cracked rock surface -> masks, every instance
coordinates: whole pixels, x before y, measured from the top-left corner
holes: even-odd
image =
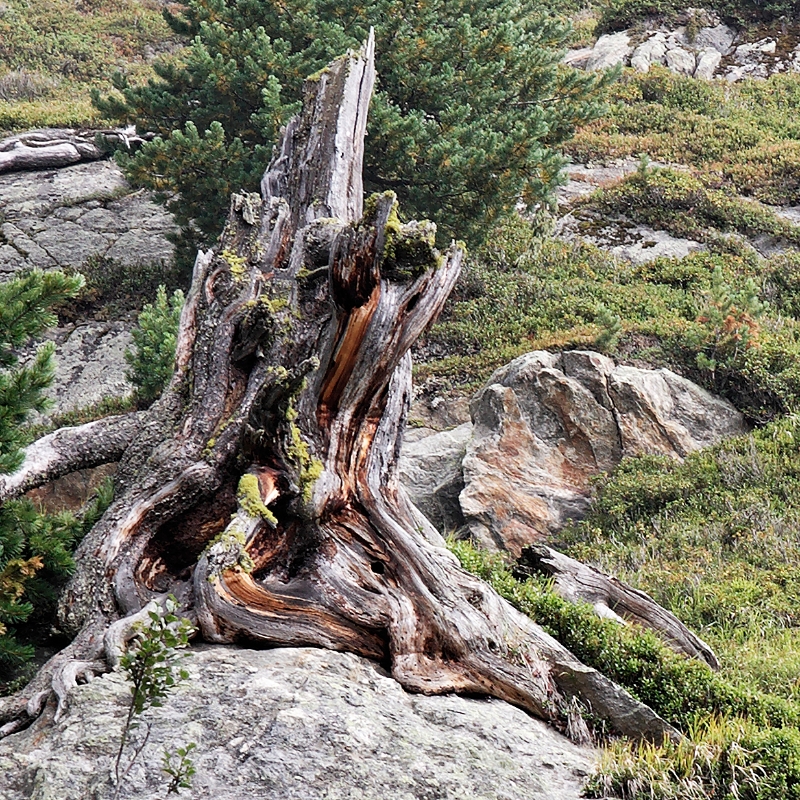
[[[0,275],[12,273],[21,268],[79,268],[89,257],[102,256],[112,258],[132,268],[152,262],[171,260],[175,248],[166,235],[175,228],[171,215],[141,192],[132,192],[116,163],[110,161],[96,161],[50,170],[0,174]]]
[[[191,677],[166,699],[163,707],[146,712],[152,730],[144,750],[125,781],[119,796],[126,800],[154,800],[165,797],[167,780],[160,770],[163,751],[196,742],[192,756],[197,772],[185,796],[223,800],[310,800],[520,800],[579,800],[581,785],[596,755],[591,749],[576,746],[542,722],[501,701],[448,696],[430,697],[408,694],[376,665],[355,655],[308,648],[283,648],[259,651],[207,645],[192,651],[185,663]],[[110,778],[130,692],[120,673],[111,673],[79,688],[71,698],[69,712],[54,726],[51,711],[31,728],[0,742],[0,799],[5,800],[63,800],[69,798],[104,800],[112,795]],[[145,732],[142,726],[134,734],[134,743]]]
[[[109,397],[121,398],[132,391],[133,387],[126,377],[127,364],[124,357],[125,351],[132,347],[131,321],[112,321],[98,322],[90,321],[51,331],[47,336],[56,342],[56,373],[53,383],[45,393],[54,401],[50,413],[62,413],[94,405]]]
[[[155,262],[170,263],[175,249],[166,236],[176,228],[172,216],[142,192],[133,192],[114,161],[103,160],[50,169],[0,174],[0,281],[25,268],[56,269],[80,269],[88,259],[99,257],[112,259],[132,271]],[[59,413],[89,406],[109,397],[122,397],[133,389],[125,376],[124,351],[131,346],[131,321],[115,320],[105,322],[85,321],[52,331],[47,336],[56,342],[57,374],[48,394],[55,401],[51,413]]]
[[[746,431],[744,417],[728,403],[667,369],[650,370],[618,365],[605,356],[591,351],[535,352],[524,355],[494,373],[470,404],[475,427],[463,463],[464,488],[459,499],[470,531],[484,544],[494,548],[503,547],[518,555],[523,547],[561,529],[567,520],[581,518],[589,507],[592,477],[617,465],[623,457],[655,453],[680,459],[693,451]]]

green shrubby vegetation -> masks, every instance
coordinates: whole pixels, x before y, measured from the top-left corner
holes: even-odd
[[[676,74],[656,65],[646,75],[629,70],[609,91],[610,114],[582,128],[565,147],[574,159],[584,161],[647,154],[652,158],[689,165],[703,171],[711,188],[727,187],[765,202],[789,205],[800,203],[798,184],[793,172],[798,156],[797,142],[800,138],[800,123],[795,112],[800,100],[800,76],[796,73],[777,74],[764,81],[746,80],[731,85],[720,82],[707,82]]]
[[[71,317],[82,318],[86,316],[125,315],[135,311],[140,311],[148,299],[156,296],[160,285],[167,291],[173,291],[185,284],[185,275],[171,259],[138,264],[132,267],[112,258],[96,255],[88,258],[76,272],[84,277],[85,283],[84,288],[69,308],[59,307],[59,318]]]
[[[449,307],[428,336],[423,349],[427,361],[416,368],[418,379],[437,378],[466,389],[477,388],[496,367],[531,349],[599,348],[638,364],[671,367],[729,399],[753,420],[762,422],[796,408],[800,402],[800,322],[786,312],[794,302],[793,253],[764,262],[749,248],[724,248],[735,252],[695,252],[681,259],[661,258],[639,265],[620,261],[593,245],[538,238],[531,225],[520,219],[497,230],[492,242],[470,255]],[[720,223],[758,229],[747,205],[743,217],[737,217],[739,206],[726,200],[719,207],[712,204],[706,214]],[[654,216],[636,207],[635,189],[643,178],[634,178],[620,188],[608,190],[614,198],[627,197],[624,207],[655,221]],[[673,211],[665,202],[661,218],[677,226],[701,214]],[[783,224],[766,211],[764,219],[783,231]],[[668,173],[670,190],[675,173]],[[679,201],[686,201],[681,187]]]
[[[603,32],[626,29],[653,18],[676,18],[688,8],[685,0],[610,0],[603,4],[598,30]],[[795,0],[735,0],[711,0],[702,5],[702,8],[715,11],[727,22],[738,25],[745,25],[795,19],[800,9],[800,4]]]
[[[598,191],[583,204],[601,219],[623,214],[630,221],[667,231],[676,236],[694,239],[708,244],[718,251],[742,251],[741,243],[722,235],[733,233],[748,237],[768,234],[795,245],[800,244],[800,228],[760,205],[723,190],[709,187],[706,182],[686,171],[669,169],[641,169],[615,185]]]
[[[4,0],[0,12],[0,133],[46,126],[63,127],[100,122],[100,116],[90,103],[89,88],[93,86],[107,86],[109,68],[123,69],[134,81],[152,73],[144,58],[144,50],[147,45],[158,45],[168,40],[171,34],[161,14],[162,3],[152,0]]]
[[[184,303],[184,293],[180,290],[175,290],[169,298],[162,284],[158,287],[155,302],[145,305],[138,319],[138,325],[132,332],[134,349],[124,354],[130,369],[126,376],[136,388],[136,398],[147,405],[159,396],[173,374],[178,330],[181,311]]]
[[[121,76],[115,79],[116,93],[104,98],[95,93],[95,103],[103,114],[157,133],[158,138],[122,162],[132,182],[159,191],[181,224],[212,241],[218,233],[232,189],[256,190],[280,127],[298,107],[304,79],[350,48],[359,47],[374,25],[379,84],[371,105],[364,169],[368,190],[394,190],[405,213],[418,218],[433,216],[446,234],[476,240],[486,233],[486,223],[512,213],[519,196],[531,205],[549,203],[562,161],[557,149],[579,126],[602,111],[599,95],[608,78],[561,67],[559,61],[570,34],[569,26],[534,3],[509,0],[472,2],[428,0],[410,5],[398,0],[376,0],[360,5],[333,0],[277,4],[260,0],[190,0],[183,15],[167,17],[175,32],[195,37],[181,58],[156,63],[157,79],[138,87]]]
[[[600,618],[588,604],[573,604],[555,595],[545,578],[515,576],[503,556],[478,552],[465,542],[450,542],[465,569],[486,580],[509,602],[536,621],[585,663],[596,668],[650,706],[687,736],[684,741],[657,747],[647,744],[635,745],[623,741],[613,742],[586,787],[588,797],[656,798],[690,800],[705,800],[710,797],[776,800],[800,795],[800,707],[793,701],[712,671],[704,663],[677,655],[663,644],[654,633]],[[602,722],[595,732],[603,735]]]

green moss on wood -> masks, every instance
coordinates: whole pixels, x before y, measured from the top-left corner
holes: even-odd
[[[274,527],[277,526],[278,520],[263,502],[261,498],[259,482],[257,476],[247,473],[240,478],[237,491],[237,500],[241,508],[251,517],[260,517]]]

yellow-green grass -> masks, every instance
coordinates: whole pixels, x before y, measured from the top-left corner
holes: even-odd
[[[176,47],[178,43],[162,17],[163,4],[154,0],[6,0],[0,13],[0,135],[29,128],[87,126],[103,124],[89,98],[90,89],[109,90],[111,75],[118,70],[128,74],[134,81],[144,80],[152,74],[149,62],[156,53]]]

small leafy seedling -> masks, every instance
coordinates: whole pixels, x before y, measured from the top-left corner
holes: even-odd
[[[174,754],[165,748],[162,760],[162,771],[171,778],[168,788],[167,794],[178,794],[181,788],[191,788],[191,778],[197,773],[189,754],[196,748],[196,743],[191,742],[185,747],[178,747]]]
[[[122,758],[132,730],[138,727],[142,713],[152,707],[160,707],[169,692],[188,677],[188,672],[179,665],[185,654],[179,652],[187,646],[193,628],[188,619],[178,617],[174,612],[179,608],[176,600],[171,594],[160,607],[148,613],[149,621],[140,627],[133,644],[122,658],[120,664],[122,670],[131,682],[131,698],[115,763],[116,788],[113,798],[117,800],[122,783],[147,743],[151,729],[146,723],[146,733],[134,751],[126,768],[122,771]],[[187,755],[194,745],[177,750],[179,760],[174,772],[178,773],[175,791],[190,779],[194,769]],[[167,773],[172,775],[174,784],[176,776],[172,773]]]

